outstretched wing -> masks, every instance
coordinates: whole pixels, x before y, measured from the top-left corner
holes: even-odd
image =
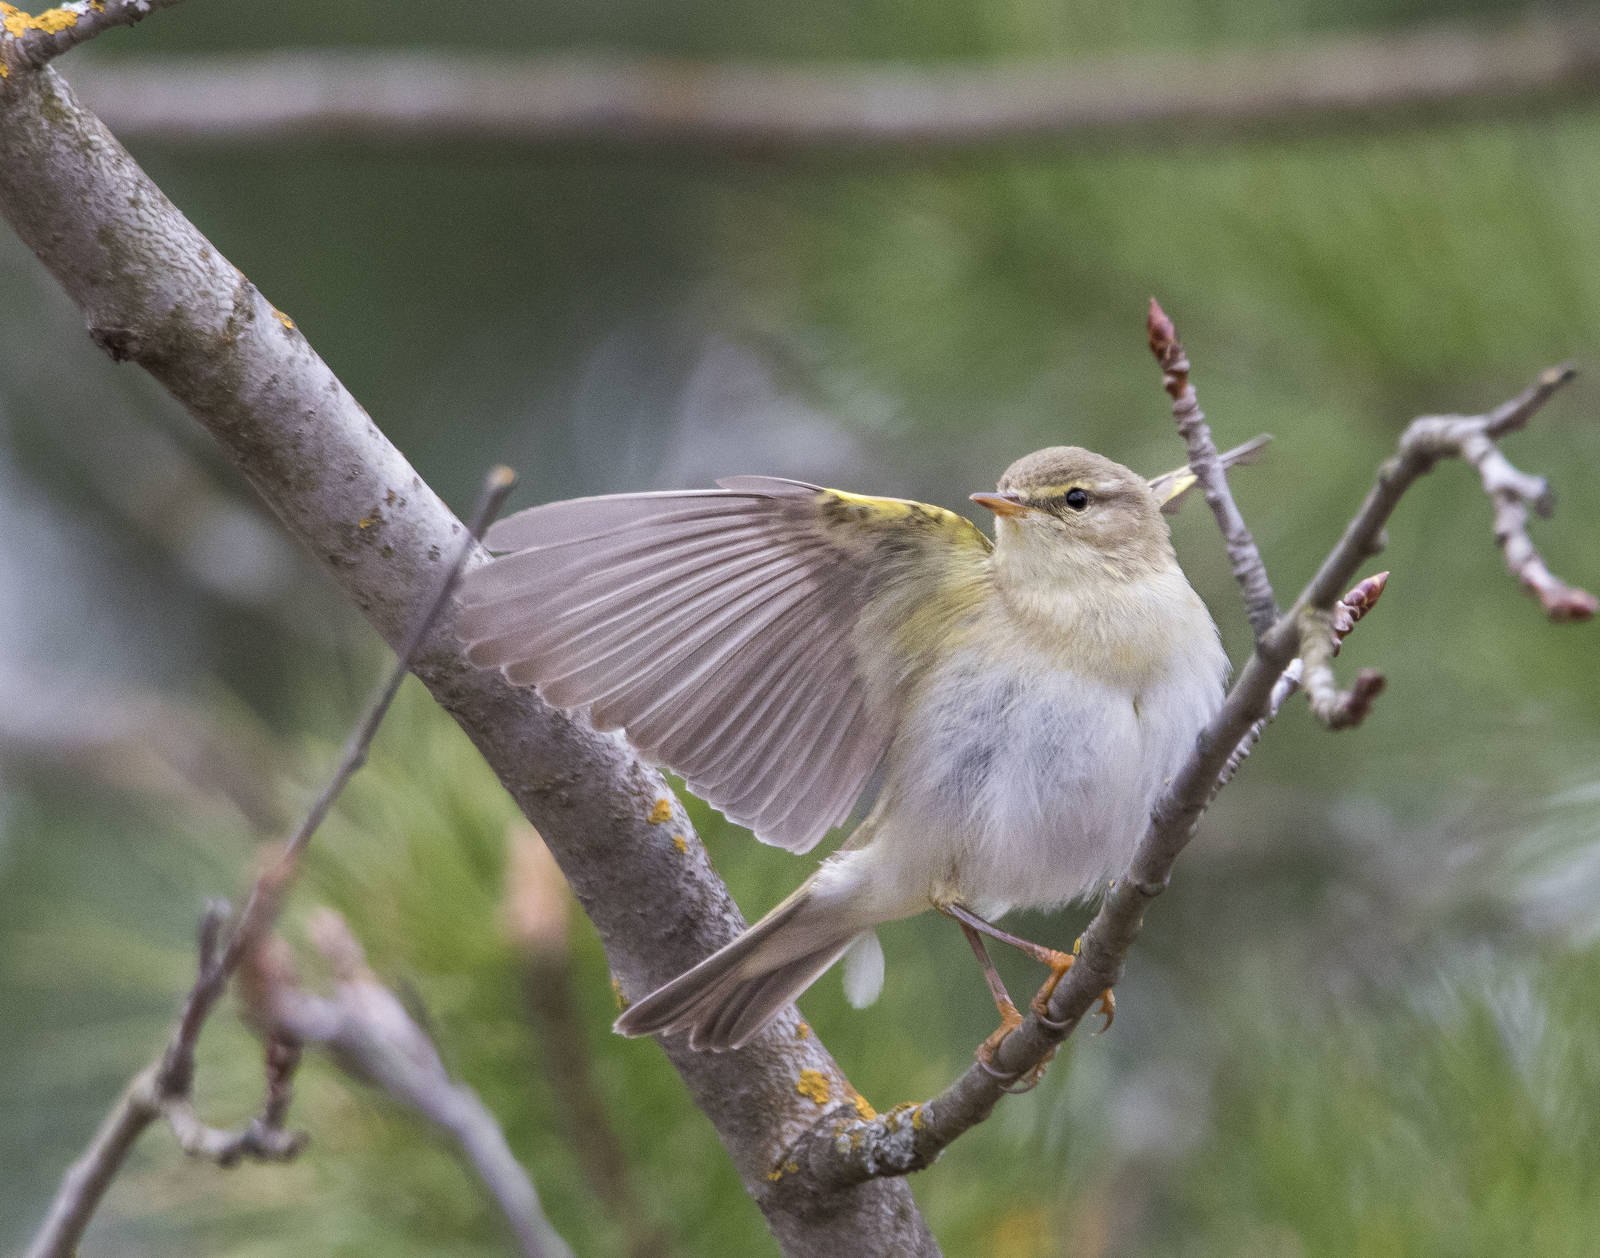
[[[928,609],[907,585],[930,564],[949,579],[935,587],[978,588],[990,543],[968,520],[940,508],[894,499],[864,498],[796,481],[750,476],[719,481],[719,490],[619,495],[565,501],[528,509],[493,526],[486,544],[505,554],[464,577],[460,629],[474,663],[502,667],[513,682],[534,685],[554,707],[587,709],[596,728],[623,730],[642,754],[684,776],[691,790],[769,843],[804,852],[848,815],[888,745],[893,726],[894,685],[862,670],[859,647],[866,610],[875,633]]]

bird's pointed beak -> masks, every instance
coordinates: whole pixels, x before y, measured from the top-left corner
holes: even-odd
[[[969,500],[992,511],[998,516],[1014,517],[1025,513],[1028,509],[1018,494],[1009,491],[997,492],[972,493]]]

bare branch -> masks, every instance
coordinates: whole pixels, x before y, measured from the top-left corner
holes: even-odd
[[[1234,500],[1216,446],[1189,377],[1191,366],[1171,321],[1153,296],[1148,307],[1147,330],[1149,345],[1163,372],[1163,387],[1172,399],[1172,415],[1188,451],[1188,463],[1221,530],[1235,580],[1239,584],[1250,623],[1257,639],[1271,627],[1279,614],[1275,597],[1260,551]]]
[[[141,364],[193,414],[381,635],[398,647],[436,587],[443,557],[459,544],[463,527],[384,436],[297,330],[177,211],[51,68],[12,77],[0,98],[0,212],[85,312],[94,341],[116,358]],[[549,845],[603,941],[623,993],[637,997],[682,972],[733,938],[745,925],[664,780],[621,742],[545,707],[532,692],[466,663],[450,624],[443,619],[418,652],[414,671],[461,724]],[[660,1046],[720,1136],[781,1246],[789,1253],[850,1252],[937,1253],[906,1185],[887,1182],[779,1194],[767,1176],[786,1149],[824,1113],[849,1104],[849,1082],[816,1036],[801,1037],[792,1011],[742,1051],[721,1055],[697,1054],[680,1041]],[[827,1081],[827,1103],[816,1101],[815,1078]]]
[[[1497,439],[1524,426],[1576,372],[1568,365],[1547,369],[1529,388],[1492,411],[1480,416],[1429,416],[1416,419],[1401,436],[1397,453],[1379,469],[1377,482],[1338,542],[1298,601],[1296,607],[1327,607],[1361,562],[1382,549],[1382,530],[1402,495],[1418,477],[1432,470],[1442,458],[1459,457],[1473,463],[1477,438]],[[1571,608],[1545,606],[1552,619],[1582,619],[1585,605],[1593,613],[1593,599],[1579,590]],[[1528,579],[1522,572],[1513,572],[1526,583]]]
[[[165,1056],[159,1077],[161,1092],[173,1097],[186,1095],[192,1083],[195,1050],[200,1030],[242,959],[271,928],[281,909],[284,896],[296,878],[305,849],[351,778],[366,761],[372,740],[422,645],[452,595],[463,564],[515,485],[515,478],[508,468],[497,467],[490,473],[471,524],[440,584],[401,646],[395,662],[348,739],[335,770],[298,827],[269,866],[254,882],[244,907],[213,964],[204,964],[186,1003],[176,1033]],[[203,959],[209,950],[203,926],[201,950]]]
[[[336,987],[331,997],[316,996],[299,985],[287,947],[277,940],[263,940],[246,961],[242,980],[253,1017],[272,1040],[325,1048],[346,1073],[377,1088],[443,1130],[456,1142],[469,1166],[489,1190],[514,1235],[523,1258],[567,1258],[571,1251],[544,1215],[534,1185],[509,1148],[496,1119],[472,1089],[451,1079],[433,1043],[366,965],[363,950],[341,917],[324,909],[311,921],[312,938],[333,972]]]
[[[205,1126],[191,1104],[196,1049],[203,1026],[242,960],[257,949],[279,914],[284,894],[296,876],[305,849],[348,781],[366,760],[370,744],[422,644],[453,592],[463,564],[516,482],[509,469],[498,467],[490,473],[471,525],[420,618],[407,635],[395,663],[354,730],[329,781],[273,863],[255,880],[244,908],[230,931],[225,928],[229,907],[219,900],[209,904],[198,926],[198,974],[160,1061],[140,1074],[86,1154],[69,1170],[29,1251],[30,1258],[69,1258],[103,1195],[143,1127],[156,1115],[165,1115],[184,1153],[228,1166],[246,1157],[262,1160],[290,1160],[304,1145],[304,1136],[283,1130],[299,1050],[268,1039],[268,1091],[263,1113],[241,1132],[231,1133]]]
[[[1275,719],[1284,702],[1301,687],[1305,668],[1304,659],[1296,658],[1289,663],[1275,684],[1269,698],[1267,712],[1253,724],[1229,758],[1217,781],[1215,791],[1219,791],[1232,779],[1271,721]],[[1386,570],[1363,579],[1336,603],[1331,613],[1332,653],[1336,657],[1344,639],[1373,608],[1384,592],[1390,574]]]
[[[9,78],[12,70],[36,70],[52,59],[112,28],[130,26],[142,20],[158,9],[175,4],[178,0],[75,0],[33,15],[0,0],[0,79]]]
[[[1357,566],[1377,550],[1382,530],[1406,489],[1444,457],[1474,458],[1473,433],[1492,439],[1522,426],[1573,374],[1559,367],[1543,374],[1531,388],[1489,414],[1471,417],[1425,417],[1412,423],[1401,438],[1399,452],[1380,469],[1376,486],[1299,598],[1264,634],[1188,760],[1158,800],[1127,877],[1112,886],[1083,937],[1077,962],[1051,994],[1045,1018],[1032,1014],[995,1049],[993,1070],[974,1063],[938,1097],[870,1119],[839,1117],[820,1124],[793,1148],[788,1157],[809,1184],[849,1183],[874,1177],[902,1175],[926,1167],[956,1138],[989,1115],[1006,1091],[1006,1081],[1023,1078],[1046,1061],[1120,976],[1127,955],[1141,928],[1146,905],[1164,890],[1174,864],[1225,776],[1237,767],[1244,749],[1294,687],[1283,678],[1302,642],[1306,612],[1322,611],[1313,641],[1330,644],[1346,621],[1352,626],[1382,591],[1382,578],[1370,578],[1350,592],[1343,614],[1331,615],[1336,590],[1351,579]],[[1357,717],[1376,691],[1371,681],[1358,683],[1352,698],[1328,697],[1318,700],[1331,714]],[[1307,673],[1324,665],[1308,659]]]
[[[1332,730],[1351,728],[1364,720],[1376,698],[1384,689],[1385,679],[1381,673],[1371,669],[1362,669],[1350,690],[1339,690],[1331,664],[1336,650],[1336,639],[1330,611],[1308,608],[1301,612],[1299,624],[1303,670],[1301,681],[1313,714]]]
[[[69,1167],[45,1217],[26,1254],[26,1258],[73,1258],[77,1244],[105,1193],[142,1132],[161,1115],[162,1109],[154,1088],[156,1069],[153,1065],[136,1076],[106,1116],[84,1153]]]
[[[1185,147],[1250,137],[1293,136],[1379,124],[1402,126],[1512,109],[1555,108],[1592,98],[1600,75],[1600,24],[1575,13],[1491,31],[1444,25],[1342,37],[1320,32],[1312,41],[1204,53],[1148,54],[925,67],[698,63],[617,55],[524,59],[496,56],[316,51],[226,58],[164,57],[89,66],[81,70],[83,96],[122,136],[184,142],[291,141],[310,138],[406,143],[687,145],[709,154],[776,156],[845,151],[891,154],[899,160],[1002,145]]]

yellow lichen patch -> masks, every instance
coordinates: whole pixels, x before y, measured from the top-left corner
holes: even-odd
[[[911,1118],[913,1130],[920,1131],[924,1128],[926,1120],[925,1108],[922,1105],[918,1104],[912,1108]]]
[[[796,1091],[820,1107],[827,1104],[831,1095],[831,1088],[828,1080],[822,1072],[809,1068],[802,1071],[796,1084]]]
[[[673,843],[679,854],[686,854],[688,850],[688,842],[686,836],[682,834],[673,834],[672,839]]]
[[[797,1163],[791,1160],[768,1172],[766,1177],[769,1182],[778,1183],[784,1175],[796,1173],[799,1169]]]
[[[811,1037],[812,1031],[808,1023],[802,1020],[797,1024],[796,1033],[796,1037],[803,1040]]]
[[[657,800],[647,816],[647,822],[651,824],[661,824],[670,819],[672,811],[671,801],[667,796]]]
[[[2,62],[0,62],[0,79],[4,79],[9,78],[10,72],[9,66]]]
[[[615,975],[610,976],[610,984],[613,994],[616,1006],[619,1011],[625,1010],[627,1006],[627,1002],[623,994],[619,981]]]
[[[877,1118],[877,1113],[864,1096],[852,1089],[851,1094],[851,1100],[859,1116],[864,1120],[871,1120]]]
[[[272,310],[273,317],[286,329],[293,330],[297,327],[294,320],[284,312],[274,307]]]
[[[8,4],[0,3],[0,24],[10,36],[19,38],[32,31],[53,34],[69,29],[77,24],[80,15],[66,8],[53,8],[37,15],[31,15]]]

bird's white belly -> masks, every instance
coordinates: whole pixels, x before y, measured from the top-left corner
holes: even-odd
[[[1048,907],[1082,896],[1127,870],[1160,786],[1182,761],[1215,703],[1213,696],[1173,674],[1135,691],[1059,670],[994,669],[957,656],[913,707],[896,741],[882,818],[873,840],[881,875],[897,894],[928,900],[958,899],[979,913],[994,916],[1011,907]]]

